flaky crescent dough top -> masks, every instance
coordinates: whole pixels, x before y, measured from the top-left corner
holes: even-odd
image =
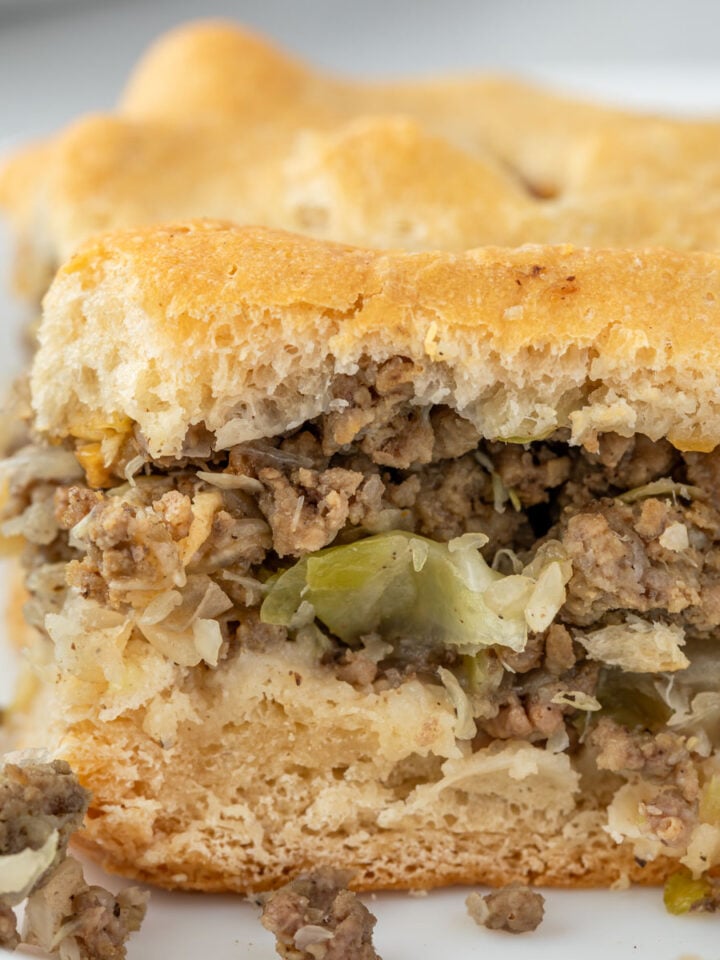
[[[116,233],[91,241],[59,271],[47,297],[31,384],[38,427],[54,436],[97,440],[112,431],[138,430],[152,457],[181,455],[188,428],[203,423],[214,435],[218,449],[252,438],[274,435],[345,403],[333,388],[339,374],[353,374],[360,365],[398,355],[412,359],[415,404],[445,404],[476,423],[485,437],[540,438],[558,427],[570,427],[574,441],[591,445],[598,431],[666,436],[681,449],[711,450],[720,439],[720,257],[710,253],[637,252],[532,246],[515,249],[482,248],[460,254],[379,252],[342,246],[263,228],[243,228],[221,222],[201,221]]]
[[[94,232],[204,215],[304,232],[320,238],[368,246],[413,249],[460,249],[487,244],[513,246],[527,242],[629,247],[661,245],[685,249],[720,248],[720,124],[644,117],[562,98],[520,82],[494,77],[467,77],[413,82],[369,83],[336,78],[302,64],[235,25],[213,22],[187,25],[163,37],[138,66],[115,113],[85,117],[42,144],[23,150],[0,170],[0,202],[18,232],[18,282],[31,296],[43,292],[55,267]]]

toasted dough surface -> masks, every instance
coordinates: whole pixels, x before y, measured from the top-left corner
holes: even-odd
[[[539,438],[558,427],[571,427],[573,439],[591,445],[598,431],[666,437],[682,449],[712,450],[720,438],[720,381],[715,360],[720,350],[718,257],[708,253],[600,251],[562,247],[486,248],[459,254],[376,253],[272,231],[205,221],[116,233],[91,242],[60,271],[48,295],[32,383],[38,427],[54,436],[93,440],[137,426],[151,457],[180,455],[188,428],[201,423],[214,433],[217,449],[256,437],[273,436],[337,406],[334,382],[368,360],[381,362],[397,354],[413,361],[414,404],[445,404],[474,422],[485,437]]]
[[[565,99],[509,79],[486,77],[369,84],[335,78],[311,69],[234,25],[209,21],[180,28],[159,41],[139,64],[115,113],[83,118],[52,139],[21,152],[0,171],[0,199],[18,234],[18,283],[32,296],[44,291],[52,271],[87,237],[99,231],[185,217],[213,216],[295,230],[327,239],[378,247],[463,249],[484,244],[512,246],[528,242],[637,247],[664,245],[687,249],[713,249],[719,245],[718,123],[643,117]]]

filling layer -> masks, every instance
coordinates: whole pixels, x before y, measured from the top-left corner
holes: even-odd
[[[133,644],[148,644],[169,661],[188,669],[209,670],[247,648],[281,650],[285,644],[303,645],[329,677],[377,693],[417,677],[444,690],[457,715],[455,734],[471,753],[497,741],[524,740],[570,756],[587,789],[609,804],[609,828],[616,839],[632,839],[639,857],[677,856],[696,874],[720,861],[720,773],[714,753],[720,731],[720,697],[715,639],[720,617],[720,454],[680,454],[665,441],[604,435],[594,451],[570,447],[561,431],[539,443],[481,441],[474,428],[446,408],[413,408],[405,363],[393,360],[366,382],[356,378],[340,385],[345,407],[280,437],[213,453],[201,429],[189,438],[183,461],[146,462],[139,439],[81,444],[75,451],[37,444],[12,456],[4,534],[24,536],[30,621],[54,644],[53,658],[63,675],[103,674],[115,684],[123,683],[123,657]]]

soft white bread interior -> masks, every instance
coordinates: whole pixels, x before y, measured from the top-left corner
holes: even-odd
[[[289,875],[321,865],[348,865],[357,870],[354,885],[360,888],[422,888],[480,881],[496,885],[513,881],[565,886],[604,886],[622,878],[656,884],[670,869],[662,856],[643,867],[635,863],[631,845],[618,846],[605,830],[608,792],[584,790],[567,757],[518,740],[470,753],[454,736],[456,714],[443,686],[413,680],[378,696],[338,680],[290,643],[272,652],[246,650],[212,670],[188,670],[171,665],[146,644],[137,643],[125,652],[129,684],[111,689],[88,663],[84,677],[61,683],[58,702],[49,688],[37,702],[39,736],[47,738],[47,720],[54,716],[51,745],[71,763],[94,796],[81,843],[110,870],[173,888],[249,891],[277,886]]]
[[[28,295],[40,297],[55,270],[84,239],[100,231],[189,217],[213,216],[304,232],[325,239],[381,247],[462,249],[487,244],[514,246],[528,242],[633,247],[663,245],[686,249],[717,249],[720,196],[716,161],[720,132],[717,122],[668,120],[580,103],[501,77],[473,77],[373,84],[334,78],[306,66],[231,23],[213,22],[187,25],[163,37],[139,64],[115,113],[82,118],[55,137],[20,152],[0,170],[0,201],[18,237],[18,282]]]
[[[667,437],[680,449],[711,450],[720,438],[720,378],[715,360],[720,349],[718,258],[714,253],[638,252],[528,246],[515,250],[485,248],[459,254],[370,252],[263,229],[202,221],[119,233],[91,241],[60,270],[49,293],[31,382],[38,428],[55,437],[94,441],[136,430],[150,457],[181,456],[188,430],[201,424],[211,432],[218,450],[245,440],[276,435],[343,404],[333,393],[334,382],[343,374],[354,374],[362,363],[402,356],[412,361],[413,404],[445,404],[473,423],[484,437],[539,439],[560,427],[570,428],[573,441],[591,445],[598,432]]]

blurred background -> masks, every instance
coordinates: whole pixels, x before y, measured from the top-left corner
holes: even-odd
[[[221,0],[213,3],[185,0],[0,0],[0,143],[53,129],[83,111],[111,107],[132,63],[157,34],[184,19],[211,16],[232,16],[274,36],[280,43],[330,69],[358,74],[378,75],[497,68],[540,78],[555,85],[591,95],[652,107],[698,111],[720,110],[720,5],[714,0],[455,0]]]

